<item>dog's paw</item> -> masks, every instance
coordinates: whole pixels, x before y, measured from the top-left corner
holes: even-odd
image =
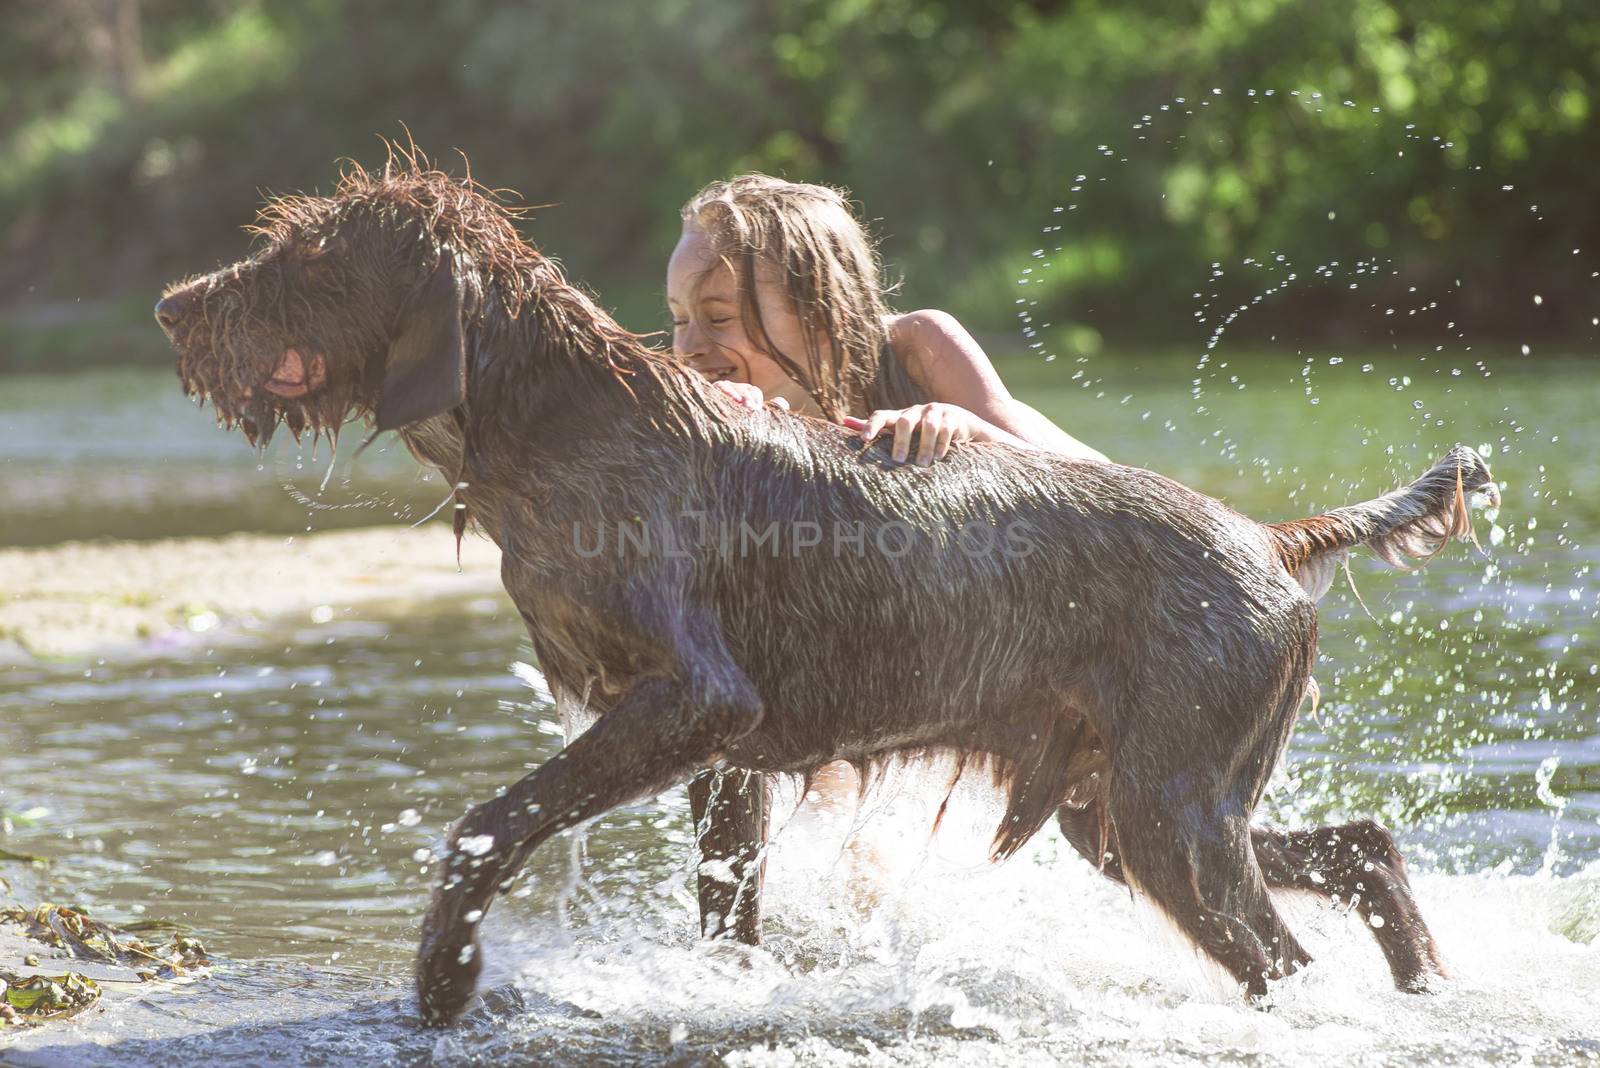
[[[1403,993],[1419,995],[1438,994],[1443,988],[1449,977],[1434,973],[1423,973],[1396,980],[1396,989]]]
[[[1454,977],[1438,958],[1435,949],[1424,964],[1408,971],[1404,974],[1395,974],[1395,986],[1400,992],[1414,994],[1436,994],[1447,988]]]
[[[452,1026],[473,1002],[478,977],[482,969],[482,952],[475,934],[470,928],[464,932],[445,932],[459,937],[425,938],[419,953],[416,972],[416,986],[419,1012],[426,1027],[442,1028]]]
[[[416,972],[416,984],[419,1011],[426,1026],[447,1027],[456,1022],[472,1001],[483,961],[476,928],[487,902],[475,906],[475,899],[490,897],[490,893],[462,879],[451,877],[435,889],[423,922]]]

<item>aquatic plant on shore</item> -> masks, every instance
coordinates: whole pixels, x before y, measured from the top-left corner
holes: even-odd
[[[101,992],[99,985],[93,980],[69,971],[56,977],[40,974],[22,976],[0,968],[0,1027],[28,1026],[47,1020],[74,1016],[99,1000]]]
[[[58,952],[45,958],[32,952],[22,957],[21,970],[0,967],[0,1027],[26,1026],[75,1015],[100,1000],[103,982],[143,983],[204,977],[209,974],[210,960],[203,944],[181,925],[159,920],[144,921],[120,928],[91,919],[82,909],[46,903],[33,907],[0,907],[0,930]],[[83,964],[112,967],[118,970],[99,980],[84,973]]]

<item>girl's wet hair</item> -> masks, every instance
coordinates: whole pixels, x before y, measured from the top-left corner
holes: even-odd
[[[706,186],[682,207],[683,223],[702,232],[738,282],[741,318],[747,335],[810,393],[829,419],[880,408],[900,408],[924,400],[890,347],[884,318],[889,314],[881,265],[875,247],[842,191],[822,185],[791,182],[761,174],[749,174]],[[757,273],[763,262],[782,288],[799,321],[804,352],[787,354],[774,346],[763,322],[756,296]]]

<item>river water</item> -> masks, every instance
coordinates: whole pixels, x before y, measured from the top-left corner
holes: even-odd
[[[1600,380],[1589,363],[1507,363],[1494,374],[1356,356],[1241,360],[1248,388],[1215,389],[1197,413],[1185,362],[1154,359],[1005,366],[1006,379],[1029,401],[1117,459],[1162,470],[1265,520],[1299,516],[1391,489],[1459,440],[1483,447],[1506,491],[1499,515],[1477,519],[1484,552],[1453,545],[1420,574],[1395,574],[1363,556],[1351,568],[1364,608],[1342,577],[1322,606],[1321,710],[1299,727],[1263,817],[1290,825],[1380,815],[1411,860],[1419,900],[1457,977],[1425,997],[1396,994],[1372,939],[1347,915],[1301,900],[1286,907],[1318,964],[1278,986],[1266,1011],[1244,1006],[1137,904],[1078,860],[1051,829],[1000,869],[979,862],[986,799],[974,793],[931,844],[915,773],[898,774],[873,798],[848,847],[843,824],[798,819],[777,834],[766,950],[709,949],[695,942],[687,806],[680,789],[547,845],[485,924],[491,1000],[449,1036],[416,1029],[409,996],[410,960],[428,881],[427,852],[461,809],[551,757],[561,741],[514,614],[501,596],[445,599],[399,618],[373,609],[273,622],[236,641],[114,661],[20,662],[0,669],[0,809],[22,815],[4,845],[53,857],[48,870],[3,868],[21,898],[83,901],[104,919],[169,918],[192,924],[220,960],[213,977],[176,993],[142,994],[0,1048],[0,1063],[561,1063],[900,1064],[1473,1062],[1582,1063],[1600,1059],[1600,725],[1597,720],[1600,505],[1582,476],[1600,446]],[[391,452],[340,462],[323,505],[307,510],[323,469],[282,446],[261,460],[184,405],[167,373],[134,370],[8,381],[0,408],[0,540],[12,544],[303,529],[420,518],[442,492]]]

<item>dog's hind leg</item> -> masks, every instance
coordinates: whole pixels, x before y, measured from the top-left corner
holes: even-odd
[[[1252,848],[1268,888],[1307,891],[1351,907],[1365,920],[1390,966],[1397,988],[1411,992],[1425,991],[1432,976],[1448,977],[1448,971],[1411,892],[1404,862],[1389,832],[1373,820],[1362,820],[1346,825],[1291,831],[1254,827],[1251,831]],[[1082,809],[1063,807],[1057,815],[1064,836],[1084,858],[1116,882],[1125,882],[1115,835],[1104,832],[1096,804]]]
[[[1252,847],[1247,810],[1237,802],[1205,797],[1203,791],[1187,789],[1183,772],[1139,781],[1125,775],[1114,777],[1110,793],[1110,812],[1122,877],[1154,902],[1192,942],[1218,962],[1253,996],[1265,995],[1268,981],[1288,975],[1311,961],[1273,907]]]
[[[709,938],[728,937],[753,946],[761,943],[761,896],[764,878],[768,819],[768,790],[764,775],[731,768],[723,772],[703,771],[690,782],[689,795],[700,861],[696,872],[702,936]]]
[[[1352,906],[1366,921],[1387,960],[1398,989],[1415,992],[1425,989],[1430,975],[1448,975],[1435,942],[1420,913],[1410,889],[1405,863],[1389,831],[1373,820],[1361,820],[1345,825],[1294,831],[1253,828],[1252,837],[1255,852],[1269,886],[1309,891]]]
[[[473,806],[447,836],[448,853],[423,924],[417,971],[418,1002],[426,1024],[448,1026],[469,1003],[481,964],[476,928],[498,889],[505,887],[536,846],[560,831],[622,805],[644,799],[685,780],[727,746],[759,725],[762,707],[741,676],[693,686],[677,677],[649,677],[624,694],[612,709],[567,748],[493,800]]]

